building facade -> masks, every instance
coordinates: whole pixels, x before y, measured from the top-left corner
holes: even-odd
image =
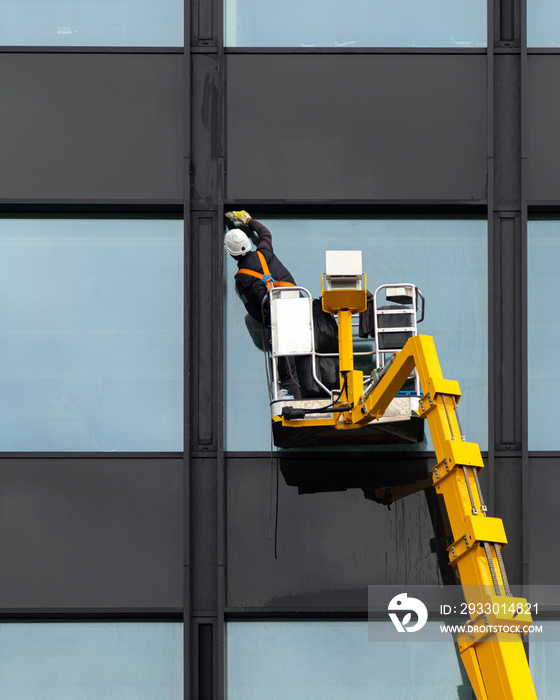
[[[4,698],[73,697],[241,699],[303,697],[470,697],[452,644],[397,646],[367,642],[368,585],[438,585],[447,576],[437,561],[441,524],[430,493],[420,492],[388,508],[365,497],[372,487],[396,474],[424,477],[434,462],[430,440],[409,450],[272,450],[263,355],[233,289],[233,265],[223,252],[224,211],[242,207],[271,228],[276,250],[298,281],[318,296],[325,249],[362,249],[370,284],[409,281],[418,284],[428,299],[424,329],[436,341],[444,376],[460,381],[466,438],[480,444],[487,467],[481,477],[490,513],[503,519],[509,543],[503,554],[512,584],[556,585],[556,487],[560,483],[555,360],[560,321],[554,298],[560,255],[560,135],[556,119],[560,76],[560,16],[555,4],[529,0],[412,3],[272,4],[210,0],[40,5],[0,1],[0,186],[3,310],[0,331],[0,484],[0,693]],[[555,647],[531,638],[527,646],[539,697],[551,697],[558,671]],[[553,604],[547,624],[555,631]]]

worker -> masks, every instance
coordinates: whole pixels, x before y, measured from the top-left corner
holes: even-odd
[[[270,321],[268,305],[262,303],[271,287],[295,286],[295,279],[274,253],[271,233],[265,225],[252,218],[245,210],[225,213],[228,221],[246,226],[258,236],[257,250],[252,250],[252,244],[248,235],[239,228],[234,228],[226,233],[224,241],[225,250],[237,261],[238,270],[235,276],[236,289],[249,315],[263,325],[270,328]],[[300,399],[301,395],[294,358],[290,356],[278,358],[278,368],[282,398]]]
[[[251,241],[245,232],[237,228],[230,231],[225,235],[224,247],[236,261],[238,266],[238,271],[235,277],[237,290],[249,314],[257,321],[269,326],[269,321],[262,318],[262,302],[270,287],[295,286],[295,280],[287,269],[276,256],[273,250],[271,233],[265,225],[255,220],[245,211],[229,212],[225,215],[230,221],[237,220],[257,234],[258,240],[256,251],[252,250]]]

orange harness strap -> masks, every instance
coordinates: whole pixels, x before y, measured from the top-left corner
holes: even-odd
[[[237,273],[247,274],[260,280],[266,285],[267,291],[274,287],[291,286],[295,286],[293,283],[275,280],[271,275],[265,258],[261,251],[256,250],[259,257],[263,271],[262,273],[246,268],[240,268]]]

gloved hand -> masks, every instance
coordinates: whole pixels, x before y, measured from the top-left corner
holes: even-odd
[[[246,211],[242,210],[240,211],[233,211],[232,213],[236,218],[239,221],[246,225],[250,221],[252,217]]]

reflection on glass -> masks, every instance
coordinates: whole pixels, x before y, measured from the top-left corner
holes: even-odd
[[[533,47],[555,48],[560,47],[560,4],[554,0],[527,0],[527,46]]]
[[[182,451],[182,348],[183,300],[182,222],[167,220],[1,220],[0,225],[0,293],[1,297],[0,350],[0,451]]]
[[[271,229],[275,252],[291,272],[298,284],[309,289],[314,297],[320,297],[321,274],[325,271],[325,250],[354,249],[363,251],[363,269],[368,277],[368,289],[373,290],[382,283],[405,282],[416,284],[426,298],[426,315],[418,333],[434,336],[444,378],[458,380],[463,396],[459,407],[461,423],[467,440],[477,442],[483,450],[487,447],[488,419],[487,396],[487,224],[481,220],[374,220],[365,218],[345,219],[285,219],[260,216],[251,212]],[[245,308],[235,292],[234,275],[237,268],[234,260],[226,254],[226,449],[230,451],[270,450],[270,415],[265,374],[264,354],[260,348],[260,329],[246,317]]]
[[[227,626],[227,659],[226,680],[229,700],[284,700],[288,698],[310,698],[368,700],[375,698],[390,700],[413,698],[420,700],[448,700],[452,698],[475,699],[452,641],[428,643],[388,643],[368,642],[368,623],[359,621],[308,621],[276,622],[230,622]]]
[[[178,623],[142,623],[73,622],[69,623],[0,623],[0,697],[12,700],[43,700],[50,697],[59,700],[75,700],[79,698],[97,698],[105,700],[179,700],[183,697],[182,660],[182,625]]]
[[[225,45],[232,47],[330,47],[334,48],[357,47],[486,47],[487,8],[485,0],[393,0],[389,2],[382,0],[350,0],[344,4],[336,0],[307,0],[303,3],[296,0],[225,0]]]
[[[183,0],[70,0],[59,2],[55,0],[0,0],[0,46],[139,46],[145,47],[160,46],[183,46]]]
[[[560,450],[560,438],[558,433],[557,400],[560,384],[557,359],[560,340],[560,310],[555,302],[557,297],[557,281],[560,262],[560,221],[530,221],[528,225],[528,398],[529,402],[528,421],[529,450]]]

